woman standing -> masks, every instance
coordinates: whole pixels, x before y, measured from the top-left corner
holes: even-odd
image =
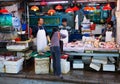
[[[59,77],[62,78],[61,71],[60,56],[61,58],[60,45],[60,38],[65,38],[66,36],[65,35],[60,33],[58,30],[58,28],[53,28],[52,34],[51,37],[51,48],[50,48],[53,59],[53,69],[54,75]]]

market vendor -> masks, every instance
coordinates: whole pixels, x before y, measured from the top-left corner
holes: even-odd
[[[102,38],[102,36],[105,36],[105,40],[106,42],[109,41],[114,41],[115,37],[115,29],[113,27],[113,22],[111,21],[107,23],[107,26],[103,32],[102,35],[99,36],[99,38]]]
[[[67,20],[68,19],[64,18],[62,20],[62,25],[59,26],[60,32],[61,33],[66,35],[66,38],[61,38],[60,41],[61,52],[63,52],[63,43],[68,43],[69,39],[69,35],[71,31],[71,27],[69,25],[68,27]]]
[[[60,32],[61,33],[65,34],[67,37],[63,39],[60,39],[64,42],[62,43],[68,43],[68,37],[71,31],[71,27],[69,25],[68,27],[67,20],[68,19],[64,18],[62,20],[62,25],[59,26]]]
[[[48,34],[44,26],[43,27],[44,22],[43,18],[39,18],[38,21],[38,25],[34,28],[32,33],[34,38],[36,38],[36,39],[35,43],[36,41],[37,51],[40,52],[44,51],[44,50],[47,46],[47,39],[49,44],[50,43],[50,39]]]

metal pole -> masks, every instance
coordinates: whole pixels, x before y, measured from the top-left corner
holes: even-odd
[[[117,0],[117,9],[115,10],[120,11],[120,0]]]
[[[30,37],[30,33],[29,24],[29,6],[27,2],[27,25],[28,29],[27,27],[28,31],[28,39]]]
[[[116,35],[116,41],[119,45],[120,43],[120,0],[117,0],[117,4],[116,17],[117,22]]]

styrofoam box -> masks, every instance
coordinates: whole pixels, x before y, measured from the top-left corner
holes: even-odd
[[[0,72],[4,73],[5,71],[4,64],[4,60],[0,60]]]
[[[0,67],[0,73],[4,73],[5,72],[5,68],[4,67]]]
[[[5,60],[8,60],[13,58],[16,57],[12,55],[11,56],[7,56],[6,55]]]
[[[21,70],[23,69],[23,64],[19,65],[11,65],[13,66],[7,65],[5,66],[6,70],[6,73],[17,73]]]
[[[70,70],[70,62],[69,62],[65,59],[61,59],[61,72],[64,74],[68,73]],[[53,71],[53,60],[51,58],[51,66],[50,66],[52,73]]]
[[[38,74],[45,74],[49,73],[49,57],[45,57],[47,58],[35,58],[35,73]]]
[[[101,64],[97,63],[92,63],[91,62],[90,67],[97,71],[99,71],[101,67]]]
[[[103,65],[103,71],[115,71],[115,65],[113,64],[107,64]]]
[[[4,60],[0,60],[0,68],[4,66]]]
[[[84,67],[84,62],[83,64],[82,60],[77,60],[73,61],[73,69],[83,69]]]
[[[92,60],[93,63],[96,63],[107,64],[108,60],[107,57],[93,57]]]
[[[6,61],[4,62],[6,66],[7,65],[14,65],[12,66],[17,65],[15,66],[20,65],[23,63],[24,59],[25,58],[22,58],[17,61]]]
[[[23,65],[22,67],[24,59],[25,58],[22,58],[17,61],[5,61],[6,74],[7,73],[18,73],[21,69],[22,71]]]
[[[5,56],[0,56],[0,60],[5,60]]]

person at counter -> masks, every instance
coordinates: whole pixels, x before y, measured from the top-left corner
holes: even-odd
[[[48,34],[44,26],[43,27],[44,22],[43,18],[39,18],[38,21],[38,25],[34,27],[36,28],[34,28],[32,33],[34,38],[37,38],[35,40],[37,47],[37,51],[40,52],[44,51],[44,50],[47,46],[47,39],[50,44],[50,39]]]
[[[62,23],[59,27],[60,30],[67,30],[70,35],[71,29],[71,28],[72,27],[68,26],[67,20],[68,19],[64,18],[62,19]]]
[[[104,30],[102,34],[102,35],[99,36],[99,40],[100,39],[103,37],[101,36],[105,36],[105,40],[106,42],[109,41],[114,41],[115,37],[115,29],[113,27],[113,22],[111,21],[107,23],[107,26]]]
[[[50,49],[53,59],[53,71],[54,75],[59,77],[62,78],[61,71],[60,59],[61,59],[60,45],[59,41],[60,43],[59,39],[60,41],[60,38],[65,38],[66,36],[58,31],[60,29],[56,28],[53,28],[51,36],[51,42]]]
[[[59,26],[60,33],[67,35],[66,36],[66,38],[61,38],[60,40],[61,52],[63,52],[63,43],[68,43],[69,39],[69,35],[71,31],[71,27],[69,25],[68,27],[67,20],[68,19],[64,18],[62,20],[62,25]]]

